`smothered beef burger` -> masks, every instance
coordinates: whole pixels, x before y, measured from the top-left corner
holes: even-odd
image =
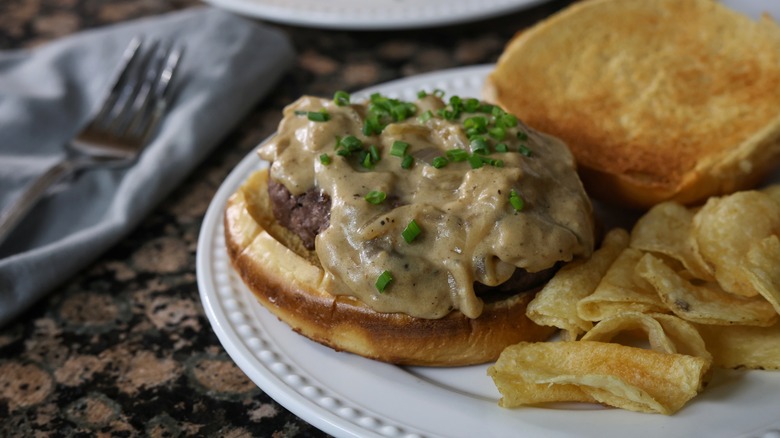
[[[259,156],[272,165],[253,174],[229,200],[225,214],[226,241],[234,268],[263,305],[301,334],[333,348],[392,363],[441,366],[467,365],[495,360],[504,347],[522,341],[542,340],[551,334],[550,328],[533,325],[525,316],[526,304],[561,264],[590,255],[594,244],[592,210],[567,147],[556,139],[528,128],[513,116],[477,100],[422,93],[416,102],[405,102],[375,94],[364,104],[352,103],[348,94],[340,92],[332,100],[305,96],[286,108],[277,134],[259,149]]]

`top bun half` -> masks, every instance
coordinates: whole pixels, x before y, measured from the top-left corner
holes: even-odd
[[[590,195],[613,204],[643,209],[668,199],[692,205],[711,197],[753,187],[780,162],[780,28],[768,16],[756,22],[710,0],[590,0],[576,4],[516,36],[505,49],[485,86],[485,98],[503,107],[533,127],[563,139],[575,156],[583,182]]]

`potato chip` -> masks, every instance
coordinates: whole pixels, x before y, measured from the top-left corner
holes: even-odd
[[[495,365],[489,367],[488,373],[494,380],[503,397],[498,404],[504,407],[514,407],[545,402],[587,401],[594,400],[607,405],[635,411],[668,414],[676,412],[700,391],[703,385],[703,378],[710,366],[710,361],[702,358],[678,354],[670,354],[617,344],[588,341],[536,343],[520,343],[504,350]]]
[[[613,229],[605,236],[600,248],[595,251],[590,259],[586,260],[573,262],[560,269],[555,275],[537,294],[529,304],[526,312],[528,317],[537,324],[557,327],[563,330],[562,336],[564,340],[575,340],[578,336],[591,328],[593,323],[581,319],[577,313],[577,302],[592,293],[609,267],[620,253],[628,245],[628,232],[622,229]]]
[[[770,327],[732,326],[696,325],[699,331],[713,357],[713,365],[720,367],[732,369],[744,368],[753,369],[780,370],[780,322]]]
[[[769,196],[775,200],[776,202],[780,202],[780,184],[776,184],[765,187],[761,191]]]
[[[599,322],[587,333],[582,337],[583,341],[613,342],[620,343],[618,339],[621,334],[629,333],[642,332],[651,349],[666,353],[677,353],[711,359],[711,354],[707,351],[704,341],[694,325],[674,315],[662,314],[649,314],[633,312],[628,312],[618,315],[612,316]]]
[[[596,402],[634,411],[673,414],[701,390],[715,367],[780,370],[780,184],[757,191],[748,191],[709,200],[702,208],[690,209],[675,203],[660,203],[638,220],[628,239],[624,230],[610,232],[592,260],[573,263],[561,270],[528,307],[528,316],[537,323],[564,329],[563,342],[523,343],[505,349],[498,361],[488,371],[502,395],[500,406],[509,407],[551,402]]]
[[[716,279],[723,289],[729,292],[744,296],[756,296],[758,292],[750,281],[746,279],[740,264],[752,244],[780,231],[780,204],[767,194],[757,191],[745,191],[719,198],[710,198],[701,210],[693,216],[693,233],[704,260],[713,265]]]
[[[588,321],[598,321],[613,315],[631,311],[637,312],[664,313],[669,312],[653,288],[634,272],[634,268],[643,254],[641,251],[631,248],[625,248],[606,273],[604,277],[591,295],[579,301],[577,307],[579,317]]]
[[[694,214],[692,211],[680,204],[672,202],[666,202],[657,205],[651,209],[637,221],[631,232],[630,246],[639,250],[664,254],[678,261],[698,279],[714,280],[712,268],[704,261],[699,251],[697,242],[691,235],[692,222]]]
[[[713,355],[706,349],[706,344],[698,331],[695,325],[685,320],[674,315],[664,314],[652,314],[653,318],[660,322],[665,332],[674,343],[678,354],[700,357],[711,360]]]
[[[692,283],[685,279],[658,258],[647,252],[636,265],[636,270],[638,274],[654,287],[660,297],[670,310],[683,319],[704,324],[729,325],[735,324],[761,326],[769,326],[777,322],[778,316],[771,304],[761,297],[747,297],[736,295],[723,291],[718,284],[707,282]]]
[[[547,403],[566,402],[599,403],[596,399],[585,392],[576,384],[566,384],[560,383],[553,385],[546,383],[540,383],[530,378],[518,377],[517,373],[508,370],[499,370],[495,365],[488,368],[488,374],[493,380],[502,397],[499,401],[499,406],[510,408]]]
[[[758,292],[762,296],[772,305],[777,313],[780,313],[780,240],[777,235],[773,235],[766,238],[752,246],[748,252],[743,265],[747,279]]]
[[[636,346],[637,340],[641,337],[643,341],[647,341],[651,350],[667,353],[676,353],[677,349],[673,342],[666,334],[661,324],[648,314],[636,312],[627,312],[616,315],[612,315],[600,321],[580,339],[584,341],[612,342],[630,346]],[[628,334],[632,338],[631,342],[621,341],[620,338]]]

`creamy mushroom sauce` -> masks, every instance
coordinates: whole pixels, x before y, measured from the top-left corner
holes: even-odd
[[[520,124],[506,130],[505,142],[510,152],[493,152],[487,157],[502,160],[503,167],[487,164],[474,170],[468,161],[452,162],[438,169],[431,164],[434,157],[446,155],[446,151],[457,148],[469,151],[470,141],[462,122],[475,114],[465,113],[451,122],[437,115],[423,122],[417,117],[429,109],[434,114],[448,105],[438,96],[428,95],[416,101],[417,113],[405,121],[388,124],[380,135],[365,136],[361,131],[369,110],[366,104],[336,105],[333,100],[304,96],[286,108],[277,134],[259,150],[260,157],[271,162],[270,176],[297,195],[315,186],[330,196],[332,204],[329,227],[315,238],[315,250],[326,273],[324,284],[330,293],[353,295],[378,312],[400,312],[423,318],[439,318],[456,309],[472,319],[481,315],[484,303],[474,292],[474,281],[493,286],[506,281],[518,266],[532,272],[551,267],[557,261],[566,261],[578,256],[590,256],[594,242],[591,204],[576,173],[573,158],[564,143]],[[335,154],[338,140],[350,134],[378,149],[382,158],[369,170],[355,160]],[[409,143],[407,153],[415,158],[411,169],[401,168],[402,158],[389,154],[396,139]],[[413,218],[423,232],[409,244],[400,234]],[[387,199],[376,206],[363,198],[370,190],[387,193]],[[381,293],[375,285],[378,277],[387,270],[393,279]],[[513,188],[525,204],[519,212],[510,204],[509,198]],[[328,121],[310,121],[305,113],[324,111],[330,116]],[[523,144],[531,151],[529,157],[517,151]],[[326,153],[331,161],[325,165],[319,157]]]

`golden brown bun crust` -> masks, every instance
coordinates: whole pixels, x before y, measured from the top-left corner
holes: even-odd
[[[265,196],[266,171],[257,171],[228,201],[224,217],[226,242],[229,256],[236,271],[261,304],[300,334],[337,350],[350,352],[366,357],[395,364],[433,366],[459,366],[494,361],[505,347],[521,341],[539,341],[549,337],[555,329],[535,325],[525,315],[526,306],[533,297],[533,293],[523,293],[506,300],[488,304],[481,318],[471,319],[456,311],[441,319],[432,320],[413,318],[403,314],[385,314],[375,312],[354,298],[327,294],[318,287],[324,274],[320,267],[307,260],[305,250],[294,242],[295,236],[280,227],[270,224],[270,207]],[[267,231],[260,223],[266,223]],[[297,253],[288,247],[296,248]]]
[[[499,104],[535,128],[563,139],[570,147],[578,163],[584,185],[591,196],[627,206],[645,208],[669,199],[692,205],[708,197],[753,187],[780,161],[780,28],[768,18],[755,22],[711,0],[591,0],[578,3],[515,37],[507,46],[485,86],[485,99]]]

